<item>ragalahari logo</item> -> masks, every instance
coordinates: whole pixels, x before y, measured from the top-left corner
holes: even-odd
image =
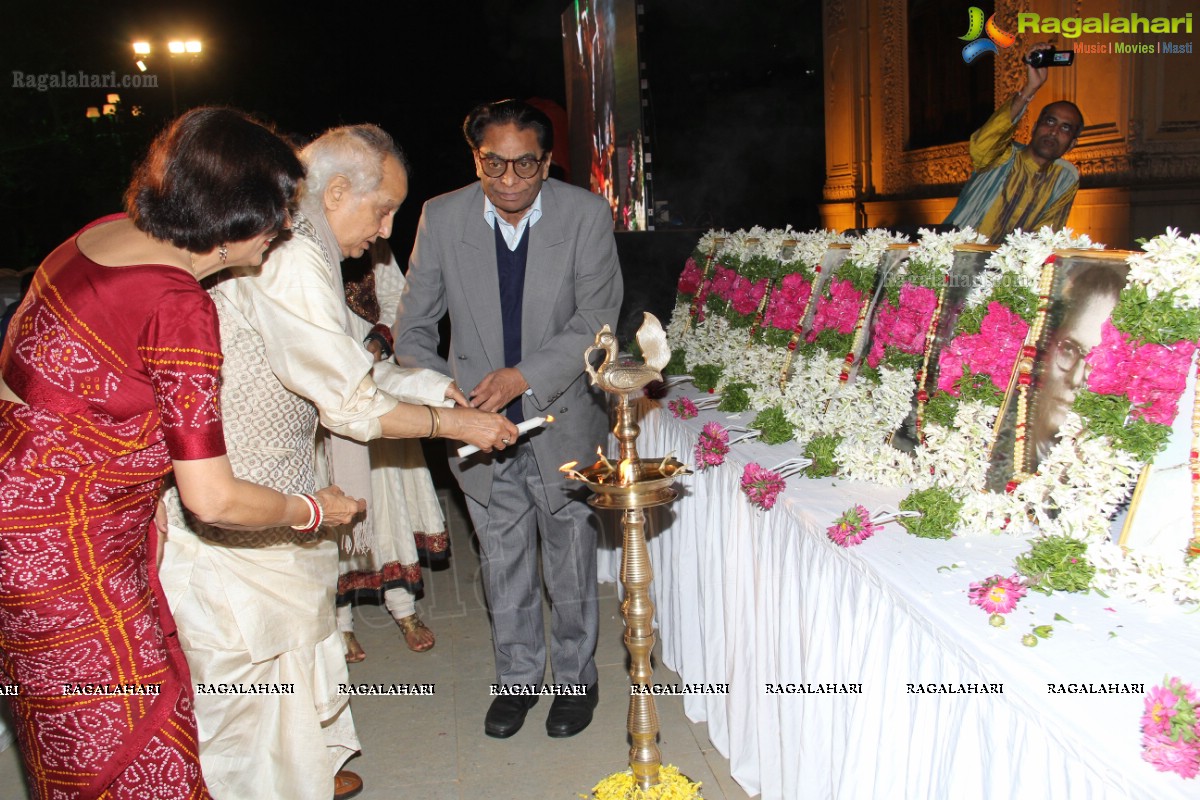
[[[984,12],[978,7],[971,6],[968,11],[969,19],[969,28],[967,34],[958,38],[969,43],[963,48],[962,55],[964,62],[969,64],[984,52],[997,53],[999,48],[1007,48],[1015,42],[1016,36],[1005,31],[996,24],[995,15],[988,17],[985,26],[984,19]],[[979,38],[986,31],[987,39]]]

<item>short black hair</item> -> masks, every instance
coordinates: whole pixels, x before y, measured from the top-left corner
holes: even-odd
[[[125,194],[125,209],[138,229],[156,238],[195,253],[206,253],[223,243],[244,241],[258,235],[281,230],[295,206],[304,170],[294,150],[268,127],[235,108],[203,107],[182,114],[154,139]]]
[[[533,129],[536,134],[539,148],[545,153],[553,150],[553,124],[545,113],[533,106],[520,100],[507,99],[476,106],[465,119],[463,126],[463,132],[467,142],[473,150],[478,150],[482,144],[486,129],[492,125],[514,124],[518,130]]]
[[[1073,110],[1079,119],[1079,129],[1076,131],[1074,139],[1077,139],[1084,126],[1084,117],[1080,108],[1074,102],[1063,99],[1047,103],[1041,110],[1038,117],[1039,121],[1044,116],[1047,110],[1053,106],[1066,106]]]

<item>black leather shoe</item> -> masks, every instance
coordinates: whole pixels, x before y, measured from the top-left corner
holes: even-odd
[[[555,738],[566,738],[577,734],[587,728],[593,717],[593,712],[598,703],[598,684],[594,684],[587,689],[586,695],[560,695],[555,697],[546,722],[548,736]]]
[[[537,696],[514,695],[516,696],[499,696],[494,699],[485,717],[485,735],[496,738],[506,738],[510,737],[519,731],[523,725],[527,712],[539,701]]]

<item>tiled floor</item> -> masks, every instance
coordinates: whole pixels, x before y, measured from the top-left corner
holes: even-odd
[[[545,697],[531,712],[523,729],[509,740],[496,740],[483,735],[483,717],[489,705],[488,686],[493,678],[489,625],[483,605],[477,553],[472,549],[463,509],[447,497],[453,556],[447,568],[426,574],[426,595],[420,605],[421,614],[437,635],[437,645],[424,655],[409,652],[385,610],[362,607],[356,614],[358,636],[369,658],[350,668],[354,683],[434,683],[434,696],[399,698],[357,698],[352,706],[364,752],[348,765],[365,779],[362,800],[527,800],[531,798],[565,800],[588,796],[595,782],[627,765],[628,752],[626,722],[629,683],[615,585],[601,584],[600,642],[597,656],[600,678],[600,705],[589,729],[570,739],[550,739],[543,726],[550,699]],[[665,763],[673,763],[694,780],[702,781],[706,800],[743,799],[748,796],[730,778],[729,762],[711,747],[705,725],[692,723],[684,717],[681,697],[656,698],[661,728],[660,745]],[[15,746],[0,753],[0,799],[23,800],[27,797]],[[654,681],[660,684],[679,680],[656,659]],[[270,800],[266,798],[216,798],[220,800]]]

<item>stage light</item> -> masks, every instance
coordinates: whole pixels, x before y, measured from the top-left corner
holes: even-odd
[[[144,60],[139,59],[135,62],[140,72],[146,72],[148,68]]]
[[[150,43],[143,41],[137,41],[132,44],[134,53],[138,55],[149,55],[151,52],[151,47]]]
[[[171,54],[181,54],[185,52],[185,44],[181,41],[176,40],[168,42],[168,49]]]
[[[185,43],[186,52],[196,54],[200,53],[202,48],[200,40],[190,40]]]
[[[101,114],[99,107],[93,106],[87,108],[86,113],[86,117],[89,119],[96,119],[100,118]]]
[[[112,104],[116,104],[120,103],[120,95],[115,93],[111,93],[106,95],[106,102]]]
[[[110,103],[103,105],[103,116],[116,116],[117,112],[117,108],[115,104]]]

